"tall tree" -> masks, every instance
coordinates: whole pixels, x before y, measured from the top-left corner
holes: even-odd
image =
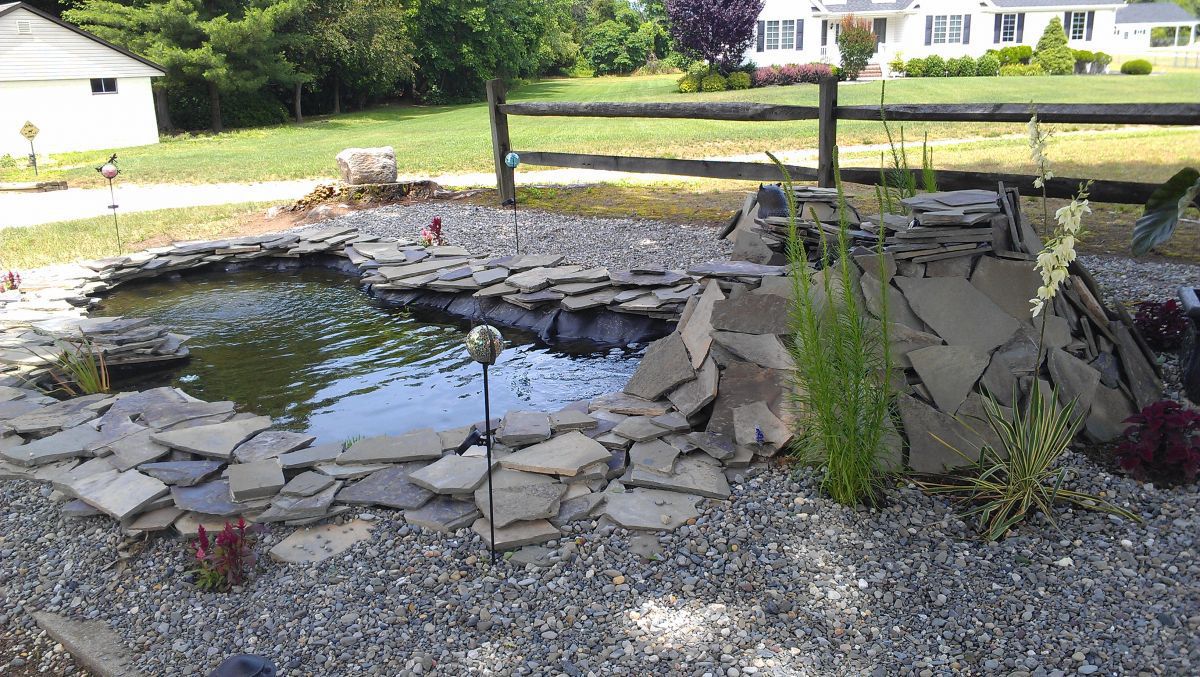
[[[400,0],[334,0],[322,4],[323,11],[314,28],[313,40],[318,62],[325,65],[334,93],[335,109],[340,112],[340,94],[344,87],[353,95],[360,109],[372,98],[389,96],[399,92],[404,83],[411,82],[415,73],[414,46],[407,29],[405,8]]]
[[[741,64],[753,38],[756,21],[763,8],[763,0],[666,0],[666,9],[669,21],[669,30],[677,48],[690,56],[706,60],[710,66],[729,71]]]

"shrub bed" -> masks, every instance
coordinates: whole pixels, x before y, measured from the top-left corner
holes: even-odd
[[[1149,61],[1142,59],[1128,61],[1123,63],[1121,67],[1121,73],[1128,75],[1149,75],[1153,70],[1153,66]]]

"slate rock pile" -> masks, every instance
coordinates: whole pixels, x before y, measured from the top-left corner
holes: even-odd
[[[977,458],[982,443],[997,443],[984,423],[970,423],[983,415],[982,394],[987,391],[1009,408],[1025,400],[1035,378],[1041,380],[1045,393],[1056,387],[1062,404],[1074,399],[1083,437],[1102,443],[1120,436],[1127,416],[1161,397],[1162,387],[1154,356],[1122,306],[1107,307],[1094,280],[1078,261],[1072,264],[1061,291],[1041,318],[1031,318],[1030,303],[1042,281],[1034,267],[1042,242],[1029,222],[1020,216],[1015,192],[971,190],[920,195],[903,201],[910,215],[887,215],[874,224],[852,213],[855,264],[852,268],[859,305],[877,319],[882,315],[886,293],[892,355],[905,370],[899,404],[907,450],[905,463],[917,472],[940,473],[966,462],[938,438]],[[777,217],[758,218],[756,201],[750,196],[732,231],[738,245],[733,258],[756,264],[783,263],[786,234]],[[822,285],[821,252],[810,235],[836,233],[836,194],[808,188],[797,190],[796,198],[810,208],[815,202],[827,206],[803,225],[814,284]],[[877,250],[879,233],[884,236],[882,263]],[[756,365],[766,367],[767,358],[757,357]],[[1044,349],[1038,362],[1044,322]],[[782,354],[772,343],[771,354]]]

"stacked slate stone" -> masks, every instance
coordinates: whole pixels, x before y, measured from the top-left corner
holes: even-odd
[[[885,233],[883,285],[875,246],[867,245],[853,250],[860,307],[879,318],[886,288],[893,356],[906,375],[899,401],[907,451],[902,455],[910,469],[937,474],[966,462],[937,438],[948,441],[971,458],[984,442],[997,443],[983,424],[973,422],[983,415],[982,393],[991,393],[1007,408],[1024,401],[1035,377],[1042,380],[1046,392],[1055,387],[1063,404],[1075,399],[1082,435],[1094,442],[1112,441],[1122,433],[1127,416],[1162,397],[1155,359],[1124,308],[1108,309],[1093,279],[1078,262],[1071,265],[1069,278],[1042,318],[1031,318],[1030,303],[1042,281],[1033,266],[1042,244],[1033,227],[1020,214],[1017,194],[1003,189],[999,192],[976,190],[923,194],[903,201],[911,215],[881,219],[882,227],[863,221],[862,230]],[[741,248],[733,256],[747,261],[782,260],[783,245],[773,219],[746,220],[759,206],[751,199],[733,231]],[[807,241],[810,261],[821,260],[817,247]],[[1045,341],[1041,362],[1037,362],[1043,321]],[[902,458],[899,448],[893,450],[890,463]],[[823,272],[810,271],[818,285]]]

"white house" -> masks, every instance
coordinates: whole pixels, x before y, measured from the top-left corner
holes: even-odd
[[[758,21],[755,40],[745,57],[759,65],[816,62],[838,63],[836,40],[841,21],[848,13],[871,21],[880,46],[872,62],[884,66],[899,53],[904,59],[935,54],[948,58],[966,55],[981,56],[985,51],[1013,45],[1035,45],[1054,16],[1062,21],[1072,48],[1093,51],[1108,51],[1118,49],[1117,13],[1144,5],[1125,6],[1125,0],[766,0]]]
[[[21,2],[0,4],[0,155],[24,156],[30,152],[29,143],[19,132],[27,120],[41,130],[35,141],[37,154],[142,145],[158,143],[158,132],[150,79],[166,74],[160,66]]]
[[[1143,52],[1153,47],[1170,47],[1194,45],[1200,37],[1200,19],[1173,2],[1157,2],[1153,3],[1138,3],[1125,6],[1117,10],[1114,41],[1121,45],[1122,52]],[[1164,28],[1169,42],[1162,44],[1152,44],[1152,35],[1155,28]]]

